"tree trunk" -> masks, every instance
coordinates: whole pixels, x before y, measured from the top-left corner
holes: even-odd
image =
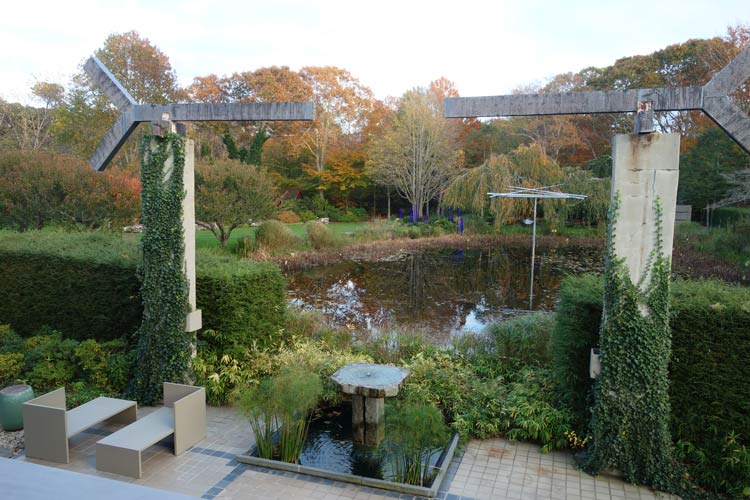
[[[390,219],[391,217],[391,201],[390,188],[391,187],[387,186],[387,218]]]

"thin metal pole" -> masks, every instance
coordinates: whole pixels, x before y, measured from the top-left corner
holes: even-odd
[[[532,249],[531,263],[530,284],[530,305],[529,310],[533,309],[533,300],[534,278],[535,249],[536,233],[537,209],[537,204],[538,198],[534,196],[534,212],[533,216]]]

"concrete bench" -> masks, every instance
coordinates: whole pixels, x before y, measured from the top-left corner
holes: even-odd
[[[66,399],[64,387],[23,403],[22,411],[24,426],[25,453],[27,457],[62,463],[69,463],[69,452],[68,439],[101,422],[130,423],[136,421],[137,402],[106,397],[100,397],[66,412]]]
[[[96,447],[96,466],[97,470],[138,478],[142,478],[142,454],[146,449],[174,433],[174,454],[179,455],[206,437],[205,388],[179,384],[163,383],[164,406],[97,442]]]

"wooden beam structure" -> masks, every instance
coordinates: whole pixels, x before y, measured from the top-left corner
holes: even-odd
[[[741,147],[750,154],[750,117],[733,103],[729,95],[750,77],[750,47],[741,53],[702,87],[667,88],[532,94],[474,97],[445,98],[445,117],[452,118],[505,116],[529,116],[608,113],[652,113],[658,111],[674,111],[697,110],[703,111]],[[647,120],[638,120],[637,132],[647,132],[652,130],[645,128]]]
[[[315,115],[314,102],[225,103],[182,103],[161,105],[137,103],[98,58],[93,56],[84,64],[84,70],[121,112],[120,116],[98,145],[88,162],[95,170],[101,171],[108,165],[139,123],[149,122],[236,121],[274,121],[313,120]]]

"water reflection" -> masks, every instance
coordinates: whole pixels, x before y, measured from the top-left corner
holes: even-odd
[[[457,250],[407,253],[393,259],[373,262],[345,262],[288,273],[291,302],[300,307],[320,309],[334,325],[371,330],[395,323],[426,330],[440,343],[447,343],[451,334],[466,331],[480,331],[486,324],[529,308],[530,254],[524,247],[487,250]],[[567,247],[562,249],[547,249],[536,254],[533,310],[552,310],[557,300],[560,283],[563,275],[602,269],[603,257],[600,250]]]

